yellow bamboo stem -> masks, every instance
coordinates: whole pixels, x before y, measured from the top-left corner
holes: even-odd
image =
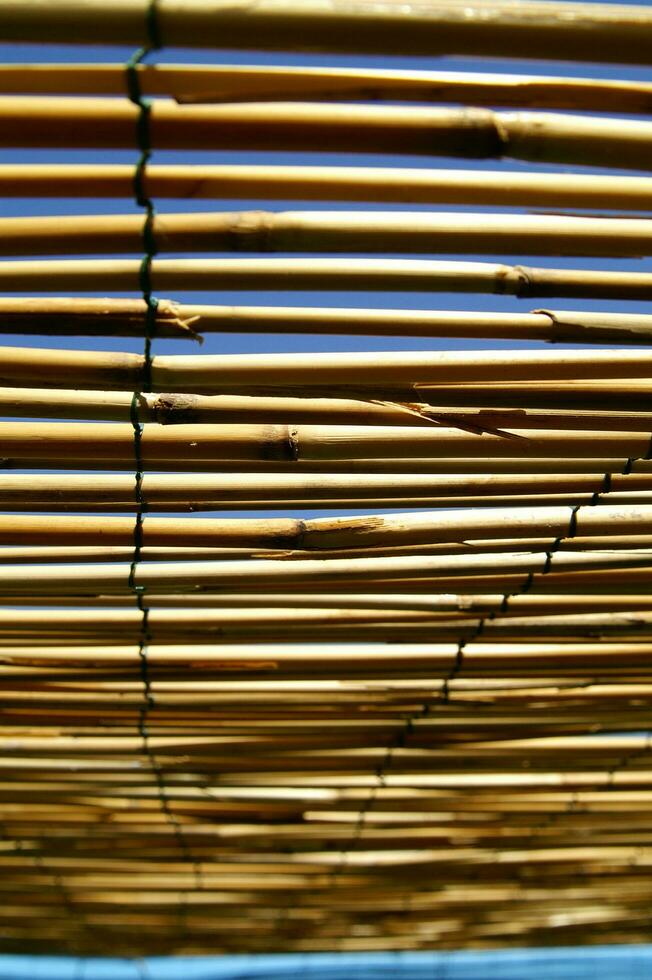
[[[523,206],[633,210],[652,210],[652,180],[648,177],[513,172],[507,175],[499,171],[367,167],[181,164],[148,164],[143,180],[149,194],[155,198],[240,199],[327,201],[369,201],[410,204],[445,204]],[[0,197],[132,197],[133,166],[126,164],[22,164],[0,164]]]
[[[644,82],[623,79],[613,81],[596,78],[575,78],[504,74],[419,71],[361,68],[320,68],[237,65],[146,64],[137,66],[141,90],[148,96],[168,95],[183,103],[204,102],[273,101],[298,98],[331,101],[339,99],[388,100],[411,100],[429,103],[456,102],[478,106],[501,106],[626,113],[648,113],[652,107],[652,86]],[[0,93],[7,94],[125,95],[124,66],[118,64],[90,62],[75,65],[42,63],[0,65]]]
[[[464,292],[514,295],[520,298],[545,297],[588,297],[596,299],[645,300],[652,298],[652,273],[539,268],[474,262],[403,259],[264,258],[224,259],[153,259],[152,282],[158,292],[226,289],[250,291],[259,290],[285,291],[292,290],[351,290],[405,292]],[[138,291],[140,262],[131,259],[10,260],[0,263],[0,292],[38,292],[47,280],[53,291],[93,292],[106,291]]]
[[[238,252],[323,252],[505,254],[640,257],[652,253],[652,233],[649,220],[632,218],[464,213],[295,211],[275,213],[259,211],[253,212],[178,213],[158,214],[153,218],[152,231],[159,252],[233,251]],[[143,219],[140,215],[76,215],[63,216],[0,218],[0,255],[55,255],[141,252]]]
[[[503,158],[571,165],[603,166],[646,171],[652,168],[650,144],[651,122],[552,113],[496,112],[489,109],[444,108],[293,102],[216,105],[182,105],[163,99],[153,101],[151,112],[151,140],[154,148],[207,150],[226,149],[377,153],[492,159]],[[47,96],[1,96],[0,101],[0,123],[6,145],[18,147],[50,147],[65,144],[70,148],[131,148],[134,144],[133,130],[139,110],[127,100]]]
[[[386,309],[214,306],[178,304],[159,298],[155,324],[156,337],[198,339],[205,332],[254,332],[394,335],[398,332],[418,336],[457,336],[477,339],[491,337],[557,342],[604,343],[644,343],[652,334],[652,317],[645,314],[606,313],[542,310],[531,313],[491,313]],[[37,333],[55,335],[143,335],[145,307],[141,300],[106,298],[100,300],[79,298],[0,298],[0,331],[14,333]]]
[[[441,0],[414,8],[388,0],[380,5],[334,0],[326,9],[315,0],[261,0],[253,10],[247,0],[216,4],[207,0],[186,0],[182,6],[172,0],[161,0],[158,15],[163,45],[250,48],[253,40],[263,50],[341,51],[363,53],[410,54],[471,54],[530,57],[550,57],[594,61],[597,47],[603,60],[625,63],[650,63],[649,44],[652,27],[649,9],[645,6],[554,3],[531,3],[524,8],[504,0],[485,0],[476,4],[482,16],[468,17],[458,4]],[[7,41],[51,42],[141,44],[147,40],[144,3],[135,4],[121,0],[68,0],[44,11],[35,0],[8,0],[0,18],[0,30]]]

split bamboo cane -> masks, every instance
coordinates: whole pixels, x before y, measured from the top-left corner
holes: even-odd
[[[143,393],[138,405],[138,417],[143,422],[155,422],[166,425],[183,423],[248,422],[281,423],[290,417],[295,423],[314,424],[356,424],[414,426],[440,425],[495,432],[516,425],[521,428],[583,429],[652,432],[652,412],[559,411],[553,409],[441,407],[424,402],[385,404],[369,400],[222,395],[210,396]],[[127,392],[86,392],[72,389],[0,388],[0,411],[13,417],[97,421],[131,421],[133,395]],[[486,401],[500,400],[489,387],[481,390],[489,393]],[[425,399],[435,399],[437,393],[424,391]],[[460,402],[470,400],[466,386]],[[503,385],[498,390],[501,395],[509,386]]]

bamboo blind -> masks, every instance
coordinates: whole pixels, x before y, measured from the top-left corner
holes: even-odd
[[[61,198],[60,213],[0,217],[0,412],[0,952],[55,952],[81,955],[455,948],[649,941],[652,918],[652,386],[650,358],[652,256],[652,83],[627,79],[628,65],[652,66],[651,7],[503,0],[157,0],[2,0],[0,41],[143,46],[125,63],[77,62],[0,64],[0,142],[5,149],[71,150],[69,161],[0,164],[0,195],[7,199]],[[322,334],[324,353],[223,353],[226,334],[280,336]],[[490,74],[483,59],[513,57],[595,63],[586,76]],[[468,56],[470,72],[364,67],[367,55]],[[337,335],[418,338],[433,349],[348,353]],[[277,162],[215,163],[217,150],[325,154],[320,165]],[[282,67],[283,54],[360,54],[360,68]],[[216,47],[276,53],[277,65],[221,66],[209,62]],[[367,306],[301,305],[291,297],[304,290],[363,292]],[[434,308],[384,308],[366,294],[432,294]],[[205,47],[207,65],[165,63],[166,48]],[[437,158],[494,162],[494,169],[437,166]],[[437,310],[435,294],[478,294],[465,312],[462,297]],[[100,198],[123,200],[125,213],[96,214]],[[157,151],[188,151],[190,163],[159,162]],[[600,78],[599,61],[621,65],[622,80]],[[79,163],[79,148],[105,152],[107,162]],[[358,165],[340,166],[328,154],[357,153]],[[364,154],[390,154],[394,165],[372,166]],[[244,292],[247,305],[229,305],[223,292]],[[69,210],[72,198],[93,201],[82,215]],[[233,211],[241,200],[259,200],[261,210]],[[193,292],[212,293],[213,303],[187,303]]]

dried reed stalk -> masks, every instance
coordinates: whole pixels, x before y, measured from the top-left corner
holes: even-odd
[[[507,175],[499,171],[366,167],[247,165],[164,165],[148,164],[143,184],[151,196],[156,198],[239,199],[330,201],[374,201],[386,203],[490,205],[609,209],[652,210],[652,180],[648,177],[513,172]],[[0,192],[3,197],[132,197],[133,166],[126,164],[22,164],[0,164]]]
[[[379,153],[490,159],[504,158],[569,165],[603,166],[646,171],[652,168],[651,122],[566,114],[493,112],[489,109],[445,108],[294,102],[217,105],[180,105],[164,99],[153,102],[151,112],[151,142],[157,149],[215,150],[220,149]],[[24,96],[4,96],[0,98],[0,119],[5,145],[19,147],[55,147],[64,144],[70,148],[133,148],[138,109],[128,100]]]
[[[470,213],[376,212],[255,212],[234,212],[159,214],[153,218],[152,230],[159,252],[233,251],[238,252],[321,252],[507,254],[638,257],[652,254],[652,233],[648,219]],[[63,216],[0,218],[0,255],[69,255],[141,252],[142,248],[143,220],[141,215],[78,215]]]
[[[613,81],[596,78],[576,78],[464,72],[444,72],[358,68],[322,68],[232,65],[146,64],[137,66],[141,90],[148,96],[170,96],[181,103],[301,100],[334,101],[340,99],[460,103],[475,106],[499,106],[645,114],[652,108],[652,86],[644,82],[623,79]],[[9,94],[125,95],[124,65],[91,62],[83,64],[57,64],[43,63],[0,65],[0,93]]]
[[[393,548],[410,545],[482,540],[509,537],[515,539],[537,536],[552,541],[568,532],[571,515],[569,507],[515,511],[509,508],[475,512],[469,510],[310,519],[302,520],[284,517],[264,518],[146,518],[143,527],[144,547],[237,548],[314,552],[367,548]],[[0,515],[0,543],[4,545],[57,545],[129,547],[133,544],[133,519],[126,517],[52,517]],[[652,507],[623,508],[604,506],[583,508],[577,515],[576,537],[600,535],[610,537],[625,534],[650,534]]]
[[[520,57],[551,58],[594,61],[598,50],[603,61],[649,64],[652,20],[647,6],[555,3],[535,3],[516,7],[508,0],[483,0],[475,5],[482,16],[468,17],[460,5],[446,0],[409,7],[391,0],[378,4],[333,0],[326,9],[316,0],[260,0],[254,8],[245,0],[216,5],[210,0],[186,0],[181,6],[173,0],[160,0],[158,16],[164,46],[251,48],[253,39],[260,50],[285,50],[399,54],[473,54],[511,57],[517,50]],[[67,0],[45,10],[34,0],[8,0],[0,13],[0,30],[7,41],[87,43],[143,44],[147,39],[143,7],[123,0]]]
[[[155,422],[166,425],[184,423],[246,422],[281,423],[290,417],[296,424],[354,424],[416,426],[440,425],[495,432],[517,426],[521,428],[639,431],[652,432],[652,412],[591,412],[587,411],[561,412],[551,409],[442,407],[423,402],[394,404],[341,398],[295,398],[267,396],[155,394],[143,393],[138,405],[138,416],[141,422]],[[131,421],[133,396],[129,393],[40,388],[0,388],[0,411],[9,416],[96,421]],[[490,388],[484,403],[497,401],[507,386],[500,386],[497,398]],[[424,397],[431,401],[437,394],[425,392]],[[468,388],[459,400],[466,401]]]
[[[203,259],[155,259],[152,264],[152,281],[158,293],[175,290],[269,290],[286,292],[293,290],[343,291],[354,290],[393,292],[464,292],[512,295],[522,298],[541,297],[589,297],[595,299],[648,300],[652,297],[652,274],[643,272],[622,272],[513,266],[478,262],[455,262],[413,259],[307,258],[207,258]],[[46,280],[55,291],[93,292],[139,290],[139,261],[130,259],[78,259],[74,260],[46,260],[6,261],[0,264],[0,292],[39,292]]]
[[[646,314],[606,313],[540,310],[530,313],[500,313],[383,309],[219,306],[181,304],[160,298],[155,323],[156,337],[198,339],[206,332],[254,332],[395,335],[396,331],[406,335],[537,340],[557,342],[642,344],[652,336],[652,317]],[[143,301],[117,298],[0,298],[0,332],[63,335],[143,335],[145,308]]]
[[[649,355],[646,350],[534,350],[438,352],[347,352],[298,354],[156,355],[151,358],[149,379],[144,377],[144,356],[130,353],[0,346],[0,380],[18,387],[35,388],[64,386],[95,390],[141,390],[148,379],[152,388],[179,395],[191,393],[187,402],[192,409],[192,393],[220,391],[247,394],[307,394],[385,400],[386,396],[411,394],[407,408],[417,408],[421,397],[439,397],[439,387],[485,384],[500,386],[526,382],[528,387],[519,389],[525,401],[534,382],[570,383],[570,391],[582,391],[581,384],[601,394],[605,385],[613,391],[639,386],[641,391],[648,392]]]

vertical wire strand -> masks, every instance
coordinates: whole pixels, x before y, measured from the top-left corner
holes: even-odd
[[[144,468],[142,449],[144,426],[140,419],[140,409],[152,385],[152,342],[156,334],[159,299],[153,294],[152,261],[158,250],[155,235],[156,208],[146,186],[147,167],[152,155],[151,122],[151,101],[144,96],[141,88],[139,67],[151,52],[159,50],[162,45],[157,16],[157,0],[150,0],[146,12],[147,44],[135,51],[126,65],[126,82],[128,98],[137,108],[136,137],[139,154],[133,177],[134,201],[145,211],[142,233],[143,254],[139,269],[139,285],[145,307],[143,361],[140,389],[133,392],[130,407],[130,419],[132,427],[135,469],[134,480],[134,493],[136,508],[133,537],[133,553],[128,576],[128,587],[132,592],[141,615],[138,653],[143,696],[139,714],[138,728],[143,747],[155,779],[161,809],[174,833],[184,862],[193,866],[196,888],[202,885],[201,869],[190,852],[180,823],[170,806],[162,770],[151,744],[149,729],[149,717],[156,704],[152,691],[148,655],[151,633],[144,586],[137,583],[137,573],[142,557],[145,516],[148,506],[143,484]],[[186,904],[180,902],[180,910],[185,916]]]

